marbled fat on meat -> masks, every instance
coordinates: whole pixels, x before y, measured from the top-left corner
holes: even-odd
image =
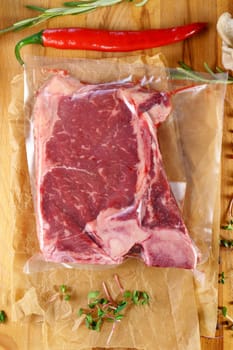
[[[82,84],[72,77],[53,76],[38,92],[33,111],[33,117],[35,148],[35,169],[36,179],[35,204],[38,234],[41,248],[46,260],[55,262],[87,264],[120,264],[126,257],[139,256],[148,266],[194,268],[197,260],[196,252],[181,216],[179,209],[171,191],[164,171],[156,133],[158,125],[167,118],[172,108],[168,94],[143,88],[139,85],[131,83],[114,83],[95,85]]]

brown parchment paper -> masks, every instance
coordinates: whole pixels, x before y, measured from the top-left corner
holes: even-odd
[[[148,268],[136,260],[131,260],[116,268],[105,270],[81,270],[61,268],[26,275],[22,272],[26,261],[39,250],[35,228],[35,222],[25,150],[23,98],[23,76],[16,76],[12,84],[12,100],[9,110],[10,119],[9,121],[12,152],[11,195],[12,201],[14,236],[13,242],[14,252],[14,262],[12,268],[13,283],[12,292],[12,316],[15,321],[24,320],[41,323],[44,339],[45,349],[87,349],[95,347],[132,348],[147,350],[183,349],[187,350],[200,349],[200,325],[202,335],[214,336],[217,311],[217,277],[219,210],[219,175],[220,159],[212,156],[221,153],[221,124],[224,90],[213,85],[205,91],[205,97],[197,94],[196,103],[202,103],[202,112],[199,120],[192,120],[190,130],[195,131],[195,122],[203,123],[203,135],[204,145],[200,146],[201,142],[195,145],[195,152],[183,143],[182,130],[182,123],[169,124],[168,131],[161,129],[160,138],[162,151],[168,173],[173,174],[172,168],[183,178],[184,173],[187,182],[193,186],[192,192],[187,192],[186,208],[184,208],[184,217],[193,237],[201,248],[202,240],[201,234],[203,230],[201,224],[205,218],[202,214],[203,195],[210,192],[213,200],[213,217],[208,220],[213,223],[213,233],[205,235],[211,240],[203,245],[203,253],[209,247],[206,258],[195,273],[179,269]],[[86,296],[89,291],[100,289],[103,280],[108,284],[113,294],[117,292],[113,279],[113,273],[117,273],[126,289],[144,289],[152,296],[150,306],[132,309],[124,320],[119,324],[108,345],[107,341],[110,331],[108,325],[103,327],[100,333],[88,331],[83,324],[75,331],[76,313],[79,307],[86,305]],[[184,151],[184,158],[190,160],[183,163],[184,169],[175,166],[171,159],[171,152],[163,152],[167,133],[175,129],[181,138],[180,145]],[[74,293],[69,307],[57,302],[48,303],[48,297],[56,285],[65,284],[70,285]],[[153,57],[135,57],[129,59],[138,62],[164,66],[164,58],[160,55]],[[169,162],[173,165],[169,170]],[[183,100],[180,94],[177,98]]]

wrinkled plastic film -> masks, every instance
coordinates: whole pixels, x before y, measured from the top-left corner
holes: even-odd
[[[68,65],[56,66],[56,63],[52,63],[52,68],[49,66],[33,66],[28,68],[26,81],[29,81],[27,85],[26,91],[37,91],[35,99],[37,102],[41,87],[38,88],[38,81],[43,81],[42,88],[45,93],[45,105],[38,104],[33,106],[27,105],[29,108],[27,115],[29,124],[27,142],[27,146],[29,158],[29,167],[31,175],[31,180],[34,197],[34,203],[37,215],[37,223],[40,245],[43,252],[45,248],[54,249],[56,238],[50,242],[51,248],[44,243],[44,237],[41,230],[42,220],[40,210],[37,198],[38,194],[38,181],[41,182],[40,172],[44,170],[36,167],[40,161],[41,153],[43,149],[43,141],[40,139],[42,135],[47,133],[47,129],[53,128],[53,116],[46,117],[53,105],[56,106],[56,94],[63,96],[67,96],[74,91],[73,97],[78,101],[90,93],[90,89],[94,89],[96,94],[103,94],[104,89],[118,89],[123,96],[122,100],[128,104],[128,109],[134,113],[134,106],[130,100],[134,95],[137,88],[137,93],[135,103],[141,103],[140,101],[143,97],[144,91],[149,91],[148,88],[153,89],[152,91],[166,91],[167,87],[167,73],[165,69],[139,64],[132,65],[126,64],[116,64],[116,62],[92,61],[81,60],[75,67],[79,68],[73,71],[73,61],[69,62]],[[88,222],[85,229],[88,235],[92,236],[94,230],[106,230],[109,225],[112,231],[117,230],[118,224],[115,220],[126,215],[132,211],[134,206],[134,205],[118,212],[114,209],[110,209],[106,211],[106,216],[101,211],[94,226]],[[173,191],[181,196],[179,203],[183,201],[184,193],[184,188],[180,191],[177,184],[185,178],[180,175],[183,167],[179,166],[179,175],[173,173],[173,177],[175,176],[176,188],[179,190]],[[83,81],[83,73],[82,64],[87,64],[86,75],[93,78],[92,69],[100,75],[91,79],[92,85],[87,78]],[[143,202],[139,202],[137,206],[137,213],[139,220],[143,220],[143,215],[145,215],[145,210]],[[64,254],[57,258],[64,263],[74,263],[73,259],[64,250]],[[44,112],[44,120],[34,120],[33,117],[40,107]],[[124,247],[113,248],[111,242],[110,252],[114,260],[106,263],[115,264],[116,255],[115,251]],[[111,80],[107,77],[103,78],[103,73],[107,67],[107,72],[111,71]],[[160,119],[156,120],[150,120],[150,115],[148,114],[147,118],[152,125],[148,128],[153,128],[152,123],[160,123]],[[179,152],[176,152],[177,165],[183,163],[179,160]],[[35,144],[31,147],[32,140],[31,135],[34,135]],[[119,90],[122,87],[132,92],[130,97],[127,90]],[[27,100],[31,101],[35,100],[33,94],[31,100],[29,95]],[[127,225],[130,228],[133,223],[131,219]],[[131,231],[137,232],[137,228],[132,226]],[[145,235],[139,230],[136,235]],[[107,221],[106,226],[102,224],[102,220]],[[171,128],[172,123],[170,120],[169,127]],[[34,155],[32,151],[36,145]],[[144,167],[143,163],[138,167]],[[51,98],[49,95],[52,89]],[[85,131],[88,132],[88,125]],[[138,155],[141,151],[138,148]],[[129,244],[128,252],[131,249]],[[73,77],[69,73],[73,72]],[[118,242],[122,245],[126,243]],[[136,254],[140,256],[141,252]],[[160,102],[162,107],[163,101]],[[63,90],[62,94],[59,90]],[[116,72],[113,74],[113,69]],[[55,101],[50,103],[50,100]],[[145,240],[144,236],[141,239]],[[158,111],[156,115],[161,112]],[[137,144],[141,147],[140,143]],[[96,261],[98,262],[99,256]],[[168,113],[166,111],[162,113]],[[100,265],[102,263],[100,259]]]
[[[213,227],[215,206],[218,189],[217,184],[219,180],[221,164],[222,135],[223,121],[224,98],[227,87],[223,84],[202,84],[191,88],[192,94],[192,98],[190,99],[189,89],[181,91],[174,95],[174,102],[175,108],[173,113],[180,138],[180,143],[182,151],[182,157],[187,187],[183,216],[190,232],[201,252],[201,264],[206,261],[212,248],[213,236]],[[204,117],[210,113],[214,116],[211,120]],[[228,76],[219,74],[219,79],[226,79]]]
[[[34,196],[34,205],[36,201],[37,183],[36,177],[39,170],[35,170],[35,163],[34,142],[35,134],[32,116],[35,94],[47,81],[51,81],[51,77],[61,77],[65,83],[66,76],[71,76],[72,81],[71,85],[84,84],[79,93],[86,94],[85,88],[96,84],[96,89],[100,89],[101,84],[127,84],[135,83],[158,90],[167,91],[169,86],[172,95],[173,113],[159,129],[159,142],[168,179],[174,183],[190,181],[186,189],[188,193],[184,201],[181,197],[184,213],[184,217],[190,231],[190,235],[199,249],[199,262],[207,259],[211,247],[213,214],[215,193],[211,191],[211,196],[207,193],[208,201],[198,206],[199,211],[190,210],[195,193],[193,185],[191,181],[193,170],[199,167],[197,156],[195,151],[195,162],[191,168],[193,150],[200,139],[203,120],[201,120],[205,106],[209,106],[209,103],[205,103],[207,94],[215,85],[197,84],[179,81],[177,88],[176,82],[168,84],[168,73],[166,69],[140,64],[126,64],[112,61],[80,60],[76,61],[70,60],[64,62],[35,59],[26,66],[26,106],[28,125],[26,133],[27,145],[27,151],[32,189]],[[211,137],[203,144],[204,149],[198,148],[200,158],[206,147],[210,147],[215,137],[211,132]],[[213,153],[215,162],[212,166],[218,168],[221,147],[217,145],[218,152]],[[221,133],[220,119],[216,118],[216,128],[211,128]],[[45,245],[43,235],[39,234],[40,245],[43,251]],[[206,176],[206,186],[213,174]],[[213,111],[217,117],[218,112],[213,103]],[[142,208],[139,204],[138,210],[139,218]],[[67,260],[64,254],[64,263],[74,262]],[[203,129],[209,128],[208,123]],[[219,93],[224,93],[224,87]],[[194,128],[191,124],[196,121]],[[68,88],[64,84],[64,91]],[[87,232],[91,229],[87,225]],[[43,219],[37,218],[37,222]],[[42,119],[39,123],[43,123]]]
[[[54,284],[64,283],[78,289],[84,295],[92,288],[98,288],[96,277],[99,268],[82,265],[81,270],[75,269],[62,269],[62,265],[44,261],[39,252],[36,236],[34,211],[31,201],[31,196],[24,152],[24,139],[23,124],[24,116],[22,110],[22,79],[15,79],[10,112],[11,116],[10,125],[12,153],[13,151],[12,165],[16,172],[12,174],[12,193],[13,199],[12,210],[15,214],[14,247],[15,251],[14,264],[14,276],[13,299],[17,301],[24,290],[28,291],[29,285],[35,286],[39,300],[41,296],[52,289]],[[177,283],[177,290],[180,290],[180,277],[187,272],[174,269],[149,268],[145,269],[150,275],[148,279],[145,277],[144,266],[135,260],[131,260],[116,268],[116,271],[123,280],[126,288],[130,288],[127,283],[134,276],[135,281],[140,281],[142,288],[153,294],[157,289],[157,296],[156,313],[166,320],[172,319],[170,331],[174,324],[177,331],[180,326],[180,344],[188,339],[191,348],[196,347],[199,341],[193,334],[194,325],[188,322],[194,319],[195,313],[190,314],[186,317],[182,316],[175,320],[176,313],[171,313],[171,308],[181,310],[181,316],[184,308],[195,304],[195,300],[190,300],[190,289],[186,300],[182,295],[180,303],[174,296],[174,283]],[[217,186],[216,181],[220,174],[220,170],[216,162],[211,162],[207,165],[194,155],[199,145],[195,148],[191,147],[187,150],[188,143],[183,141],[176,119],[180,116],[173,111],[171,117],[159,128],[159,141],[165,167],[171,186],[173,186],[172,182],[180,182],[180,188],[185,189],[187,194],[182,204],[184,210],[187,199],[192,200],[192,194],[190,184],[198,185],[200,174],[205,178],[205,173],[210,181],[203,184],[210,191]],[[218,193],[213,203],[209,202],[211,214],[206,226],[211,225],[211,215],[214,214],[215,231],[208,230],[207,236],[202,225],[199,236],[203,235],[204,242],[199,245],[199,240],[195,236],[197,231],[192,228],[198,228],[197,221],[198,217],[193,216],[190,222],[187,214],[186,224],[189,228],[190,233],[205,257],[210,256],[209,263],[198,266],[198,284],[195,297],[198,301],[198,310],[202,335],[214,336],[216,321],[217,299],[217,252],[213,252],[209,239],[214,234],[213,239],[218,243],[218,220],[219,210],[214,213],[213,207],[218,199]],[[209,98],[205,99],[206,107],[203,111],[202,119],[208,120],[208,123],[197,125],[195,136],[198,140],[198,133],[205,134],[207,146],[205,152],[211,159],[221,152],[221,131],[225,85],[207,84]],[[52,326],[51,330],[46,326],[46,337],[49,343],[49,347],[56,349],[62,344],[66,345],[71,336],[66,334],[70,327],[64,326],[65,321],[58,324],[52,320]],[[50,69],[53,65],[53,60],[35,58],[40,67],[38,72],[33,58],[31,65],[31,71],[27,73],[30,96],[32,97],[44,81],[39,79],[38,85],[33,89],[32,81],[44,71],[42,67],[49,64]],[[88,347],[92,344],[90,338],[86,337],[84,343],[80,336],[83,332],[75,334],[75,344]],[[157,324],[156,336],[161,345],[167,334],[154,319],[153,324]],[[115,269],[101,270],[100,280],[110,281]],[[198,206],[203,204],[203,187],[197,186],[195,195]],[[184,156],[193,164],[192,170],[198,167],[199,171],[194,171],[192,180],[185,178],[190,166]],[[184,98],[191,103],[184,103],[184,107],[188,115],[192,109],[191,95]],[[39,272],[39,274],[23,275],[22,270],[26,260],[29,264],[27,272]],[[55,347],[52,329],[56,330],[59,346]],[[31,107],[28,101],[26,107],[26,118],[30,117],[29,110],[34,103],[31,99]],[[179,81],[178,85],[182,87],[194,84],[189,81]],[[212,124],[218,130],[215,135],[208,132]],[[155,330],[149,327],[148,332],[148,340]],[[143,331],[143,344],[145,344],[145,332],[149,325],[145,324],[145,331]],[[173,345],[177,339],[176,331],[171,339]],[[130,339],[124,344],[128,347],[133,346]],[[104,343],[95,340],[93,345],[100,346]],[[186,287],[190,287],[192,283],[191,278],[186,282]],[[158,284],[164,280],[164,285],[158,291]],[[201,100],[205,95],[203,89],[199,96]],[[25,303],[29,314],[34,312],[35,306],[30,311]],[[132,263],[132,275],[127,265]],[[167,271],[173,274],[173,278],[168,278]],[[168,89],[172,91],[177,90],[177,81],[175,87]],[[66,67],[65,61],[61,60],[62,67]],[[169,305],[167,312],[163,305]],[[117,340],[112,346],[119,346]],[[136,328],[131,335],[137,334]],[[117,339],[122,334],[117,332]],[[137,348],[137,341],[132,343]],[[148,280],[154,285],[150,287]],[[150,64],[157,64],[151,60]],[[140,267],[144,268],[140,274]],[[47,311],[41,303],[43,310]],[[150,317],[155,317],[154,312]],[[173,150],[179,150],[177,158],[177,152]],[[132,321],[129,327],[133,327]],[[185,323],[184,327],[180,323]],[[59,330],[63,330],[61,335]]]

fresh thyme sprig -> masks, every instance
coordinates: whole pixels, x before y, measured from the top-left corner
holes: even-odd
[[[61,16],[71,15],[75,15],[90,12],[102,7],[110,6],[124,2],[135,2],[135,6],[143,6],[148,0],[137,1],[133,0],[82,0],[78,1],[71,1],[63,3],[63,6],[59,8],[45,8],[32,5],[25,6],[29,9],[37,11],[41,13],[38,16],[22,20],[15,23],[11,26],[0,30],[0,35],[8,32],[15,31],[19,31],[29,27],[35,26],[50,19]]]
[[[226,73],[220,67],[216,67],[216,73],[212,70],[206,62],[204,62],[204,68],[207,73],[209,73],[209,77],[193,70],[191,66],[188,65],[182,61],[178,61],[179,66],[175,70],[171,70],[171,78],[174,79],[181,79],[198,81],[204,83],[208,83],[229,84],[233,84],[233,76],[229,75],[227,79],[222,79],[216,74],[219,73]]]
[[[88,304],[86,308],[81,308],[77,311],[79,316],[85,315],[85,323],[87,328],[96,331],[100,331],[104,321],[109,322],[115,323],[121,321],[125,316],[126,311],[130,306],[135,305],[144,305],[149,304],[149,295],[144,291],[135,290],[133,291],[124,291],[120,285],[118,277],[116,277],[117,284],[121,291],[119,299],[114,300],[110,294],[107,286],[104,281],[103,284],[104,295],[101,296],[100,291],[93,291],[88,294]]]

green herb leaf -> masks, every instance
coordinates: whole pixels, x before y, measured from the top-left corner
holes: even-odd
[[[108,302],[108,299],[104,298],[100,298],[102,299],[99,299],[99,304],[106,305],[104,304],[108,304],[109,300]]]
[[[100,330],[103,322],[102,319],[99,319],[96,323],[94,328],[93,329],[94,331],[95,329],[98,333]]]
[[[82,308],[81,307],[78,311],[78,315],[80,316],[84,314],[84,309]]]
[[[225,247],[228,248],[229,246],[228,241],[224,239],[221,239],[220,241],[220,245]]]
[[[225,230],[233,230],[233,220],[230,220],[228,224],[226,225],[222,225],[221,228]]]
[[[101,309],[99,307],[97,313],[98,317],[102,318],[105,314],[105,312]]]
[[[96,300],[93,302],[88,304],[88,305],[90,309],[94,309],[98,303],[98,300]]]
[[[116,314],[115,320],[119,321],[125,316],[122,314],[118,314],[117,316]]]
[[[1,310],[0,313],[0,323],[5,323],[6,322],[7,316],[4,310]]]
[[[140,296],[139,291],[135,290],[134,292],[133,290],[132,299],[132,300],[134,304],[138,304],[139,300],[139,294]]]
[[[233,240],[221,239],[220,242],[220,246],[227,248],[232,248],[233,246]]]
[[[219,278],[218,283],[224,284],[225,282],[225,274],[226,273],[222,272],[219,274]]]
[[[224,306],[222,308],[222,313],[225,318],[227,315],[227,308],[228,307]]]
[[[132,292],[128,291],[125,291],[123,294],[124,298],[132,298]]]
[[[70,301],[71,297],[71,295],[70,294],[66,294],[64,297],[65,302],[66,301]]]
[[[97,296],[101,293],[98,291],[92,291],[88,293],[88,299],[93,299],[97,298]]]
[[[89,329],[90,328],[92,327],[93,319],[91,314],[87,314],[85,320],[86,325]]]
[[[62,293],[66,293],[67,289],[67,286],[63,284],[60,286],[60,290]]]
[[[32,5],[26,5],[26,8],[40,12],[45,12],[46,10],[46,8],[44,8]]]
[[[114,311],[115,314],[118,313],[124,309],[126,308],[124,307],[126,307],[128,303],[125,301],[121,301],[118,305],[116,309]]]
[[[142,298],[143,296],[142,305],[145,305],[149,303],[149,297],[148,293],[144,292],[142,292]]]

